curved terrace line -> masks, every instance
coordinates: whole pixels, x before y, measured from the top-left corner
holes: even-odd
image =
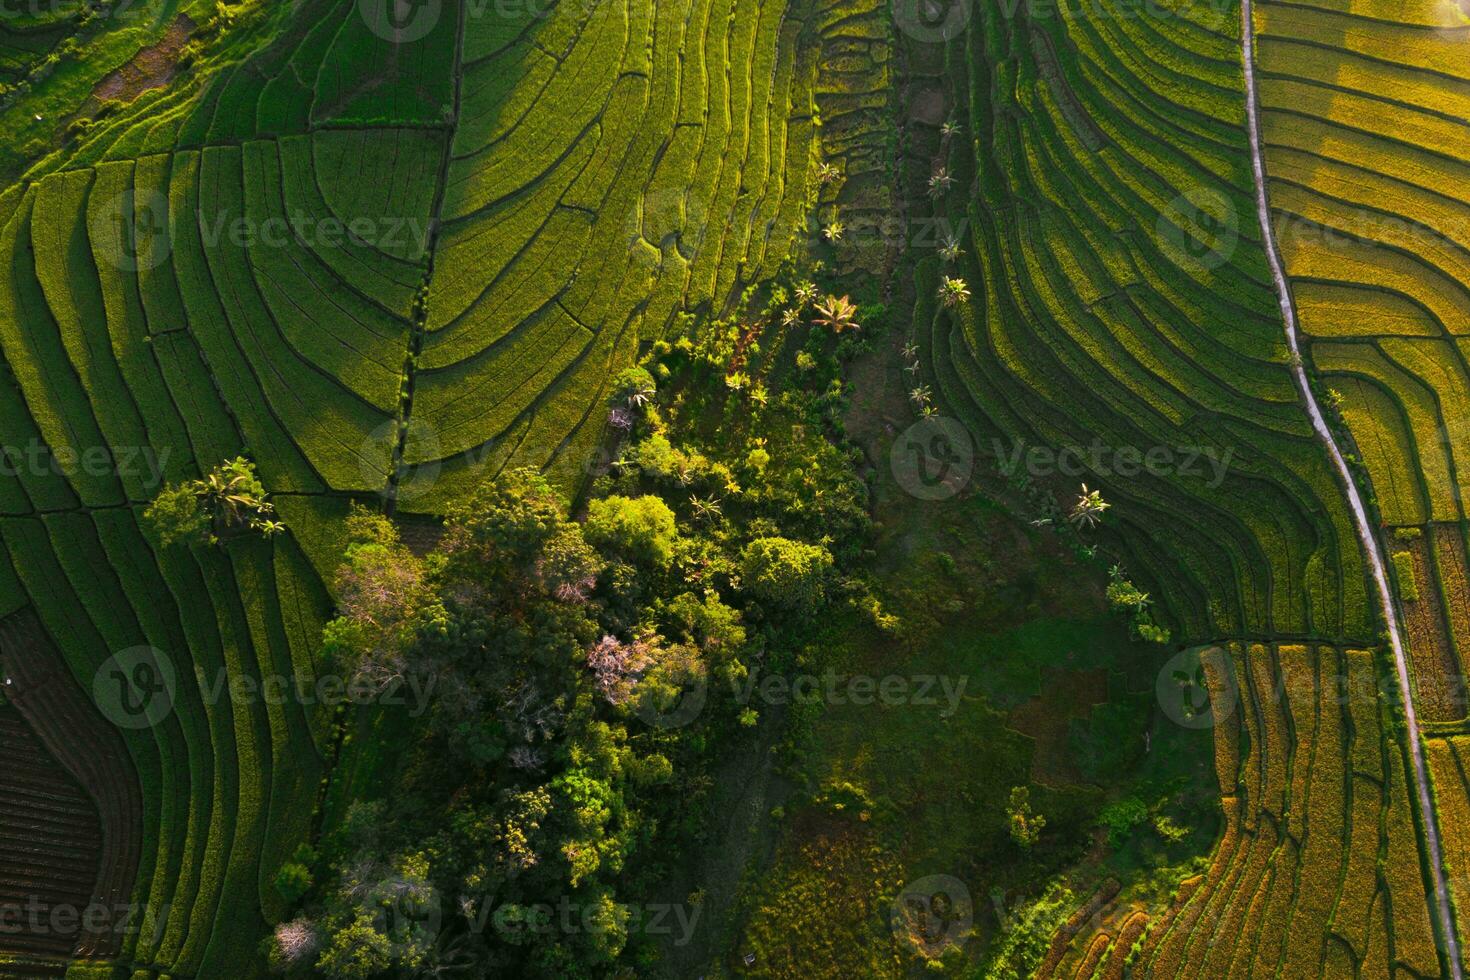
[[[1325,446],[1345,492],[1357,532],[1372,573],[1393,656],[1408,729],[1408,742],[1428,856],[1434,878],[1435,905],[1453,980],[1463,980],[1459,944],[1451,911],[1437,817],[1429,789],[1420,728],[1413,699],[1401,627],[1389,587],[1382,545],[1372,527],[1361,494],[1310,387],[1299,347],[1299,327],[1293,298],[1271,224],[1259,118],[1260,106],[1256,79],[1252,0],[1242,0],[1242,45],[1248,130],[1257,213],[1269,266],[1276,287],[1292,361],[1292,372],[1317,436]]]

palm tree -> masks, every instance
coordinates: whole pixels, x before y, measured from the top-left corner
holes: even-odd
[[[921,361],[915,360],[905,366],[904,370],[909,373],[916,374],[921,368]]]
[[[802,308],[811,303],[816,299],[817,293],[817,288],[816,284],[808,280],[804,280],[796,285],[795,290],[795,296],[798,302],[798,306]]]
[[[819,165],[817,172],[819,183],[824,184],[832,183],[840,177],[840,169],[833,164],[825,162]]]
[[[1081,492],[1074,505],[1069,518],[1072,523],[1079,527],[1094,527],[1100,522],[1102,515],[1111,505],[1103,500],[1100,491],[1090,490],[1084,482],[1081,487]]]
[[[905,360],[914,360],[918,357],[919,347],[912,341],[908,341],[901,350],[901,354]]]
[[[928,193],[930,197],[936,199],[942,196],[950,190],[954,182],[954,178],[948,173],[947,168],[942,167],[930,177],[928,184]]]
[[[830,242],[835,243],[841,240],[845,227],[841,221],[834,217],[823,229],[823,236]]]
[[[969,300],[971,294],[968,286],[962,278],[945,276],[942,281],[939,290],[939,297],[945,307],[952,308],[961,305]]]
[[[909,392],[909,397],[916,405],[923,406],[928,404],[932,396],[932,392],[929,386],[921,383]]]
[[[942,259],[946,262],[955,262],[963,254],[963,250],[957,238],[952,235],[946,235],[940,248],[939,253]]]
[[[725,378],[726,385],[733,391],[739,391],[745,388],[750,382],[749,376],[740,371],[734,371]]]
[[[783,311],[781,315],[781,322],[783,326],[790,327],[795,326],[800,320],[800,310],[794,306]]]
[[[648,381],[639,380],[629,389],[626,400],[630,407],[642,407],[650,402],[657,392],[656,387]]]
[[[962,127],[953,119],[949,119],[942,125],[940,130],[942,137],[949,138],[957,135],[962,131]]]
[[[814,322],[819,325],[830,327],[834,333],[841,333],[849,329],[861,329],[855,318],[857,309],[848,296],[837,297],[830,294],[816,306],[818,315]]]
[[[191,488],[212,514],[216,527],[243,525],[262,531],[264,523],[272,526],[265,533],[275,533],[276,522],[267,520],[274,514],[273,505],[266,500],[266,490],[257,477],[254,464],[241,456],[224,463],[201,479],[192,482]]]
[[[722,511],[718,500],[712,495],[706,498],[700,498],[696,496],[691,496],[690,501],[695,518],[701,520],[710,520],[717,519],[722,516]]]

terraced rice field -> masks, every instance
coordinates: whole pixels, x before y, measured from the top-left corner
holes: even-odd
[[[1268,976],[1387,977],[1395,970],[1426,978],[1444,975],[1418,857],[1412,799],[1404,753],[1391,731],[1371,654],[1363,650],[1301,645],[1235,645],[1219,661],[1236,672],[1232,686],[1211,675],[1212,694],[1219,706],[1235,705],[1216,732],[1217,768],[1226,822],[1208,872],[1183,884],[1168,912],[1144,925],[1128,915],[1119,927],[1084,932],[1058,960],[1057,976],[1072,976],[1110,944],[1125,946],[1133,976],[1164,977]],[[1454,828],[1456,811],[1447,810],[1443,817]]]
[[[1256,221],[1245,111],[1240,11],[1183,3],[1138,16],[1035,15],[1023,3],[1014,17],[977,7],[972,23],[941,45],[923,37],[907,45],[918,102],[941,98],[961,140],[924,121],[909,126],[908,197],[924,210],[925,182],[942,167],[959,179],[933,213],[967,220],[963,256],[923,258],[914,272],[914,334],[948,403],[995,443],[1155,448],[1205,443],[1234,452],[1222,480],[1192,480],[1175,469],[1124,475],[1095,467],[1083,477],[1115,505],[1109,547],[1192,638],[1231,640],[1243,698],[1239,732],[1217,731],[1226,822],[1209,874],[1181,891],[1132,951],[1133,976],[1440,976],[1457,969],[1441,949],[1410,764],[1379,690],[1393,675],[1367,653],[1379,628],[1349,512],[1295,387],[1278,303]],[[1315,377],[1335,392],[1384,524],[1423,529],[1406,548],[1421,597],[1404,604],[1418,711],[1435,731],[1464,719],[1461,503],[1457,475],[1470,386],[1462,344],[1464,251],[1452,238],[1426,239],[1420,226],[1464,229],[1453,208],[1465,144],[1460,100],[1466,31],[1431,21],[1427,3],[1403,12],[1372,3],[1261,4],[1255,19],[1270,198]],[[1108,947],[1087,932],[1072,943],[1057,975],[1090,975]],[[975,297],[956,308],[933,302],[941,274],[963,276]],[[1365,212],[1382,218],[1380,239],[1358,242]],[[1332,693],[1345,675],[1369,693],[1341,700]]]
[[[1176,17],[1027,17],[1023,6],[1015,19],[977,8],[974,24],[918,70],[964,128],[964,140],[942,141],[935,126],[917,130],[909,169],[916,183],[943,165],[959,179],[939,213],[968,219],[965,254],[951,271],[971,282],[976,296],[966,309],[951,311],[931,302],[941,270],[937,259],[918,266],[915,335],[929,349],[938,387],[984,437],[1054,446],[1101,444],[1106,450],[1161,451],[1176,464],[1133,473],[1088,473],[1116,508],[1117,551],[1189,636],[1308,635],[1362,640],[1370,634],[1361,566],[1345,506],[1302,411],[1289,374],[1277,304],[1249,215],[1252,182],[1245,142],[1238,27],[1200,5],[1181,6]],[[1223,475],[1185,465],[1181,447],[1200,447],[1229,458]]]
[[[1402,5],[1388,17],[1377,5],[1362,3],[1262,3],[1256,11],[1264,128],[1271,199],[1286,268],[1302,304],[1302,327],[1311,339],[1305,352],[1326,385],[1344,392],[1344,417],[1368,469],[1385,524],[1421,526],[1435,539],[1457,535],[1465,514],[1458,481],[1470,447],[1469,365],[1462,340],[1467,328],[1467,219],[1470,215],[1463,148],[1470,133],[1470,65],[1463,52],[1470,30],[1451,4],[1421,2]],[[1420,544],[1414,558],[1429,599],[1406,607],[1419,688],[1463,689],[1463,668],[1454,654],[1460,640],[1443,607],[1441,573]],[[1438,705],[1431,696],[1426,717],[1449,721],[1466,715],[1462,696]]]
[[[956,31],[887,24],[877,0],[832,4],[708,0],[411,5],[409,22],[389,23],[390,0],[300,0],[296,4],[167,2],[149,18],[109,25],[118,3],[0,3],[0,117],[16,135],[0,212],[0,442],[24,463],[0,471],[0,665],[15,682],[0,727],[19,760],[0,795],[0,894],[42,888],[58,902],[133,902],[160,919],[119,936],[0,945],[0,970],[53,972],[68,953],[144,976],[211,977],[262,973],[261,939],[288,911],[274,875],[308,836],[342,749],[331,708],[296,693],[281,700],[221,695],[221,681],[313,680],[350,504],[431,520],[486,475],[525,464],[575,489],[604,438],[607,384],[690,311],[720,315],[813,237],[813,215],[861,198],[835,265],[850,275],[906,271],[899,304],[939,400],[999,457],[1023,446],[1099,447],[1105,464],[1085,476],[1112,504],[1098,543],[1145,589],[1179,641],[1224,643],[1239,702],[1215,732],[1224,828],[1207,872],[1184,880],[1168,908],[1113,907],[1119,887],[1099,891],[1055,937],[1040,976],[1457,976],[1435,917],[1423,822],[1386,662],[1374,658],[1380,622],[1344,493],[1304,411],[1254,205],[1238,8],[1166,1],[1143,16],[1088,16],[1025,4],[964,4]],[[1459,473],[1470,464],[1470,29],[1439,0],[1262,1],[1254,21],[1270,203],[1314,378],[1337,408],[1391,549],[1460,932],[1470,929],[1470,791],[1465,663],[1470,654],[1470,567]],[[196,478],[239,454],[253,459],[287,529],[279,537],[166,549],[145,532],[141,513],[165,482]],[[89,696],[121,652],[143,648],[170,667],[169,711],[146,727],[98,716]],[[900,260],[880,226],[897,212],[909,230],[937,220],[956,233],[952,255]],[[208,71],[154,75],[136,55],[180,57],[211,51]],[[54,55],[95,38],[105,54],[82,66]],[[965,280],[969,302],[938,303],[941,276]],[[85,114],[21,111],[24,92]],[[842,186],[819,182],[821,161],[842,163]]]
[[[431,515],[469,483],[508,465],[534,465],[575,487],[602,433],[604,386],[685,309],[722,309],[744,286],[772,272],[801,233],[815,189],[819,29],[804,8],[745,0],[519,5],[513,18],[491,5],[449,5],[420,38],[379,30],[355,0],[305,0],[288,14],[270,8],[243,27],[242,56],[179,84],[149,90],[88,128],[72,149],[46,157],[0,196],[0,443],[40,447],[40,462],[7,469],[0,481],[0,613],[34,617],[36,639],[60,650],[80,692],[114,653],[143,645],[161,651],[178,675],[172,710],[159,725],[121,732],[141,795],[135,900],[167,912],[161,926],[125,938],[121,959],[180,976],[239,976],[263,967],[257,943],[285,910],[273,876],[305,836],[334,752],[330,708],[292,696],[279,703],[219,696],[221,678],[310,680],[330,599],[325,584],[341,555],[340,520],[353,500]],[[289,533],[270,542],[237,539],[220,548],[159,548],[141,531],[140,512],[164,481],[195,477],[242,452],[255,461]],[[5,20],[11,62],[46,48],[50,26]]]

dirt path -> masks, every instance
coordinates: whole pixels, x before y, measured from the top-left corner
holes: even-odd
[[[1371,569],[1393,656],[1409,734],[1409,748],[1430,866],[1433,872],[1436,905],[1452,977],[1458,980],[1464,978],[1450,905],[1437,817],[1429,787],[1419,725],[1413,699],[1402,631],[1389,586],[1383,547],[1372,526],[1360,492],[1309,385],[1299,346],[1299,328],[1293,298],[1271,224],[1259,118],[1260,106],[1255,70],[1252,0],[1243,0],[1243,60],[1247,100],[1247,118],[1258,217],[1268,260],[1279,299],[1292,358],[1292,370],[1317,436],[1326,448],[1345,491],[1359,538]]]

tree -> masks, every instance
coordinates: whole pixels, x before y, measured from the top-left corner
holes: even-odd
[[[1103,500],[1100,491],[1090,490],[1084,482],[1081,487],[1081,491],[1072,509],[1069,519],[1077,527],[1094,527],[1100,522],[1102,515],[1111,505]]]
[[[818,315],[813,321],[818,325],[829,327],[835,333],[841,333],[851,329],[861,329],[855,318],[857,309],[848,296],[837,297],[830,294],[816,306]]]
[[[826,577],[833,564],[833,557],[825,548],[776,536],[755,539],[747,545],[742,553],[742,574],[744,587],[754,596],[776,607],[793,608],[808,608],[816,605],[823,596]]]
[[[1046,824],[1044,816],[1033,813],[1030,805],[1029,786],[1016,786],[1011,789],[1007,811],[1011,837],[1023,849],[1028,850],[1036,844]]]
[[[300,900],[310,889],[313,883],[311,872],[305,863],[294,860],[281,866],[274,880],[274,888],[288,904],[293,904]]]
[[[231,531],[251,530],[268,537],[284,530],[284,525],[274,519],[275,511],[251,461],[242,456],[225,462],[201,479],[166,485],[144,513],[144,518],[165,546],[190,540],[212,543]]]
[[[493,576],[524,568],[538,555],[545,544],[566,522],[566,501],[540,473],[530,468],[520,468],[480,483],[468,496],[449,509],[443,549],[462,572]]]
[[[671,562],[677,538],[674,514],[661,498],[647,494],[636,498],[614,495],[590,503],[584,531],[587,540],[595,546],[605,548],[630,560],[663,568]]]
[[[643,636],[630,643],[625,643],[606,633],[587,653],[587,663],[594,675],[599,691],[610,704],[620,705],[626,703],[633,692],[638,674],[653,662],[653,637]]]
[[[657,392],[656,381],[647,370],[639,365],[622,370],[614,379],[611,389],[611,398],[616,402],[621,402],[630,407],[641,407],[651,402]]]
[[[944,276],[941,282],[938,294],[943,306],[947,308],[952,308],[962,305],[968,301],[971,295],[969,287],[963,279],[955,277]]]
[[[209,516],[200,505],[200,500],[194,488],[187,484],[165,485],[144,513],[144,519],[158,536],[165,548],[181,541],[203,540],[207,538],[206,530],[209,524]]]
[[[408,651],[423,633],[443,631],[447,615],[428,579],[426,564],[401,544],[396,527],[386,518],[357,507],[347,520],[349,544],[334,581],[339,613],[324,629],[324,653],[382,692],[403,679],[409,669]]]
[[[303,917],[278,925],[273,935],[269,959],[272,967],[281,973],[306,966],[321,949],[322,938],[316,924]]]
[[[1111,580],[1106,590],[1106,595],[1110,605],[1115,611],[1141,612],[1151,603],[1150,597],[1130,581],[1117,574]]]
[[[392,947],[388,936],[377,929],[372,911],[360,909],[353,920],[335,932],[317,965],[321,973],[332,980],[365,980],[388,969],[393,964]]]

